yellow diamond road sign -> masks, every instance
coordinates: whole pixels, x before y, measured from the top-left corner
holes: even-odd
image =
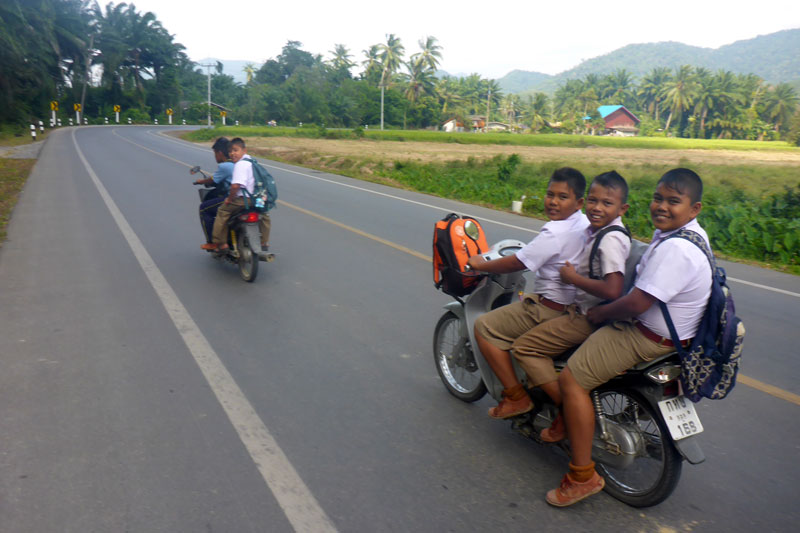
[[[121,110],[121,106],[119,105],[114,105],[113,108],[114,112],[120,112]]]
[[[168,108],[166,111],[166,114],[169,115],[173,115],[173,110],[172,108]]]
[[[74,110],[78,112],[82,111],[81,110],[81,104],[77,103],[75,103],[74,106]]]
[[[58,110],[58,101],[51,101],[50,104],[51,110],[56,111]]]
[[[220,114],[220,116],[225,117],[227,115],[226,111],[221,111]]]

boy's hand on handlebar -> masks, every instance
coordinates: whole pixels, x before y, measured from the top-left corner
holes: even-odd
[[[473,270],[482,270],[481,266],[488,262],[482,256],[478,254],[473,256],[468,259],[467,264],[468,267]]]

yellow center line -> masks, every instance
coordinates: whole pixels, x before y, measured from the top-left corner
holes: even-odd
[[[345,224],[311,211],[278,199],[278,204],[282,205],[369,239],[406,253],[428,262],[432,261],[431,257],[411,249]],[[737,377],[738,382],[745,385],[788,402],[800,405],[800,395],[795,394],[747,376],[740,374]],[[113,133],[120,138],[145,150],[191,168],[190,164],[178,160],[118,135],[114,129]]]

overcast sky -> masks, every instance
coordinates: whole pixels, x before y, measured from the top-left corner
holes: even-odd
[[[194,61],[209,57],[230,60],[245,60],[259,63],[277,56],[288,40],[300,41],[304,50],[329,58],[335,44],[345,44],[359,66],[369,45],[385,42],[387,34],[393,33],[401,38],[407,57],[419,50],[418,42],[426,36],[435,36],[442,48],[441,68],[452,74],[478,73],[487,78],[499,78],[515,69],[556,74],[576,66],[583,60],[603,55],[628,44],[667,41],[712,48],[785,29],[800,28],[800,0],[761,0],[757,2],[737,2],[733,0],[670,0],[663,2],[640,0],[558,0],[547,2],[532,0],[475,1],[409,0],[390,2],[383,0],[280,0],[137,0],[132,2],[140,12],[152,11]]]

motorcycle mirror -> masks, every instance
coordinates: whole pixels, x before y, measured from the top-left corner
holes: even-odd
[[[194,175],[195,174],[199,172],[200,172],[200,166],[194,166],[189,170],[190,174]]]
[[[467,220],[464,224],[464,228],[465,232],[473,241],[477,241],[480,235],[478,227],[476,223],[471,220]]]

